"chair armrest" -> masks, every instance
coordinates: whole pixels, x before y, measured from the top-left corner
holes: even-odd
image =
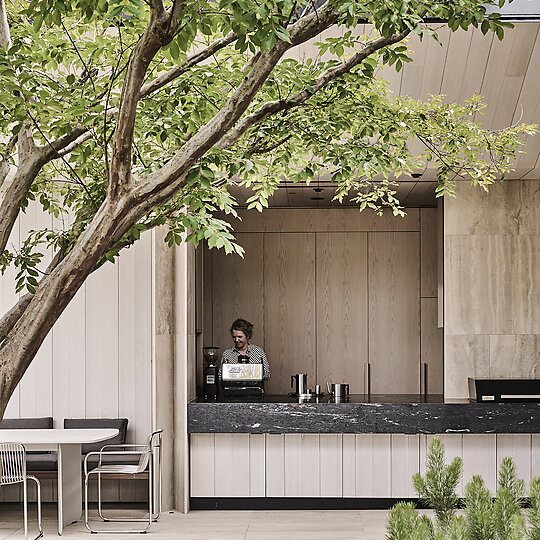
[[[105,448],[143,448],[147,445],[127,444],[107,444],[109,445],[104,445],[101,449],[102,452]]]
[[[141,456],[151,451],[147,450],[145,451],[108,451],[104,452],[98,451],[89,452],[84,459],[84,471],[85,477],[88,473],[88,459],[90,456],[97,455],[99,456],[99,465],[101,465],[101,461],[103,456],[119,455],[124,456]]]

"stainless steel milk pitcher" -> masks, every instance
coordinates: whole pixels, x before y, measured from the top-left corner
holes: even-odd
[[[345,383],[330,384],[327,382],[326,384],[328,393],[332,395],[337,398],[342,398],[349,394],[349,384]]]
[[[308,393],[307,378],[307,374],[296,374],[291,376],[291,388],[296,382],[296,388],[295,393],[298,395],[304,395]]]

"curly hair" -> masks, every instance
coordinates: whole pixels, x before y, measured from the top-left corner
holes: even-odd
[[[234,321],[231,326],[230,331],[232,335],[233,330],[242,331],[247,338],[247,339],[251,339],[252,335],[253,328],[253,324],[243,319],[239,318]]]

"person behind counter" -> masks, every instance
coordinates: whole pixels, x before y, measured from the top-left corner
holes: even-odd
[[[222,356],[221,365],[225,364],[247,363],[258,364],[263,364],[263,380],[270,378],[270,370],[268,361],[264,351],[261,347],[248,343],[252,336],[253,324],[243,319],[237,319],[232,324],[230,331],[234,343],[234,347],[224,351]],[[221,378],[221,366],[220,367],[220,380]]]

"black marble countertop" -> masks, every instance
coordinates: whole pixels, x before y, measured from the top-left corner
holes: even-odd
[[[540,433],[540,403],[472,403],[467,400],[444,400],[442,395],[425,396],[415,395],[352,395],[338,402],[327,396],[303,400],[287,395],[266,395],[262,398],[241,399],[223,398],[213,401],[199,399],[188,403],[188,433],[380,433],[413,434],[476,433]]]

